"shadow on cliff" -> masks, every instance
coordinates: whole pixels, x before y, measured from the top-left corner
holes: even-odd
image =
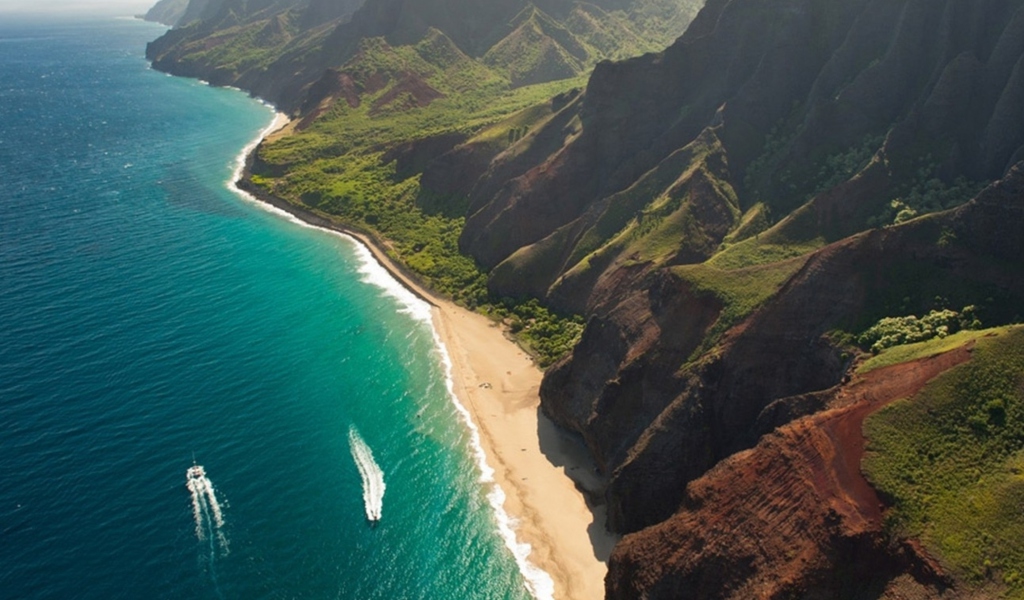
[[[619,537],[609,532],[605,527],[606,515],[606,506],[604,502],[604,491],[608,481],[598,470],[584,445],[581,437],[558,427],[538,408],[538,437],[542,454],[556,467],[561,468],[583,494],[586,503],[593,516],[593,520],[587,529],[595,557],[602,562],[607,562]]]

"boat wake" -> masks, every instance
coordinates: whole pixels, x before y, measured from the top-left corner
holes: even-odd
[[[351,426],[348,434],[351,453],[360,475],[362,482],[363,495],[366,517],[372,524],[380,521],[382,510],[382,501],[385,490],[384,473],[375,461],[371,450],[360,436],[356,428]]]
[[[190,493],[191,497],[196,536],[201,542],[210,539],[212,545],[215,539],[217,546],[223,555],[228,554],[228,541],[223,531],[224,521],[222,508],[217,498],[211,481],[207,478],[204,468],[200,465],[195,464],[186,471],[186,485]]]

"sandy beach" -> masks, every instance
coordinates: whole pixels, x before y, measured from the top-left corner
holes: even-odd
[[[433,307],[434,326],[451,359],[454,390],[480,432],[481,443],[496,481],[506,495],[505,510],[515,521],[516,539],[532,546],[528,560],[553,578],[555,599],[590,600],[603,597],[607,558],[617,538],[605,532],[603,507],[590,507],[581,489],[598,490],[602,484],[582,443],[558,429],[539,409],[539,389],[542,373],[531,358],[494,321],[430,293],[384,251],[387,242],[336,224],[320,215],[290,204],[241,181],[238,186],[259,199],[310,224],[346,233],[365,245],[394,278]],[[267,134],[273,136],[289,126],[280,116]]]
[[[442,301],[435,307],[435,325],[452,359],[456,394],[469,410],[481,433],[481,441],[498,483],[507,495],[505,510],[518,520],[517,538],[532,545],[530,560],[551,575],[555,583],[555,598],[596,599],[604,596],[605,562],[615,539],[604,531],[604,512],[592,513],[570,474],[580,479],[593,474],[593,467],[581,445],[558,430],[539,410],[539,388],[541,374],[532,361],[515,343],[505,338],[500,328],[485,317]]]

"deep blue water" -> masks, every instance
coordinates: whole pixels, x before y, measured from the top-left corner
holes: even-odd
[[[145,43],[161,34],[162,27],[127,19],[68,22],[2,18],[0,22],[0,598],[526,598],[523,578],[499,534],[470,446],[470,437],[445,389],[444,370],[423,312],[369,280],[384,280],[347,239],[294,224],[235,195],[226,187],[239,151],[272,120],[272,110],[238,92],[152,72],[143,58]],[[381,521],[372,527],[366,519],[363,486],[349,442],[352,427],[371,450],[386,482]],[[223,516],[218,528],[212,497],[200,493],[197,516],[185,477],[193,458],[204,467]]]

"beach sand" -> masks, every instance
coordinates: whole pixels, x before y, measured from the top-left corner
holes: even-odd
[[[494,469],[496,482],[506,495],[504,509],[515,521],[516,541],[532,546],[528,561],[547,572],[554,581],[554,597],[560,600],[591,600],[603,598],[606,561],[617,538],[604,529],[604,506],[590,506],[581,489],[598,498],[604,484],[581,442],[556,427],[539,409],[539,389],[542,373],[530,357],[492,320],[431,294],[385,253],[386,242],[328,221],[322,216],[296,207],[240,182],[252,195],[311,224],[346,233],[365,245],[392,276],[433,307],[434,326],[451,359],[455,395],[468,410],[479,432],[488,464]],[[264,134],[273,137],[287,130],[289,122],[281,114]]]
[[[518,521],[517,538],[531,545],[530,561],[547,572],[555,582],[555,598],[598,599],[604,596],[605,563],[615,539],[604,531],[604,512],[592,513],[570,474],[593,475],[593,467],[581,444],[558,430],[539,410],[540,371],[517,345],[504,337],[501,329],[484,316],[441,302],[435,310],[435,324],[452,360],[456,395],[469,410],[481,434],[481,442],[498,483],[506,495],[505,510]]]

